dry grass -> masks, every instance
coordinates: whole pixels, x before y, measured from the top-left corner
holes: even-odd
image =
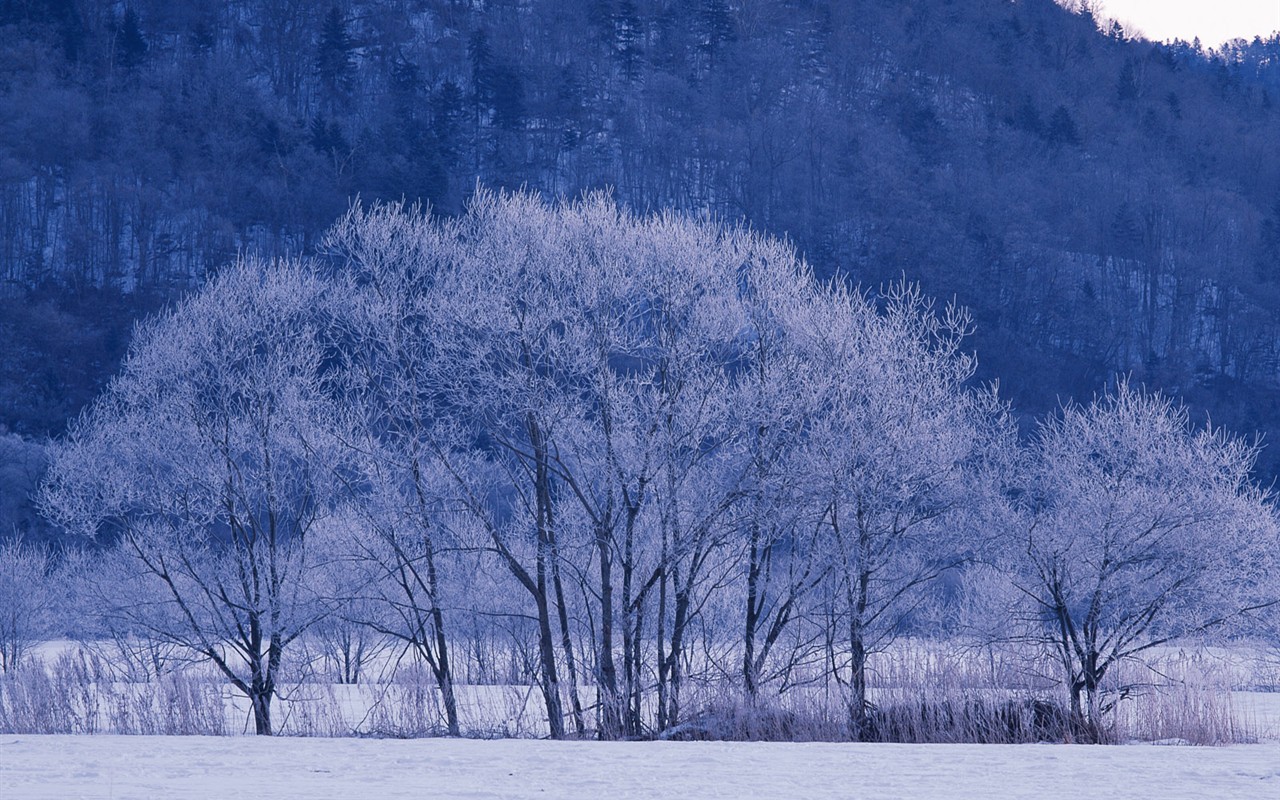
[[[780,691],[770,686],[751,699],[724,678],[702,677],[685,684],[681,724],[653,733],[670,739],[928,742],[1071,742],[1088,738],[1066,711],[1066,695],[1043,660],[1032,654],[918,641],[902,642],[888,653],[876,654],[870,665],[869,707],[861,717],[853,713],[847,688],[837,683],[814,681]],[[0,679],[0,733],[230,734],[249,730],[247,703],[207,669],[187,666],[143,681],[123,680],[98,653],[78,647],[26,665]],[[1232,688],[1248,688],[1238,662],[1204,650],[1167,652],[1144,663],[1126,663],[1110,677],[1116,705],[1097,732],[1103,741],[1169,741],[1214,744],[1255,741],[1260,735],[1248,712],[1233,699]],[[429,737],[445,734],[444,715],[433,677],[423,666],[405,661],[381,680],[339,686],[311,672],[284,689],[272,709],[278,734],[297,736]],[[547,727],[541,696],[529,685],[467,685],[456,687],[464,736],[502,738],[545,736]],[[594,686],[579,689],[591,720]]]
[[[60,733],[90,734],[95,733],[189,735],[224,735],[230,732],[227,724],[226,697],[220,685],[188,672],[171,672],[145,683],[117,681],[99,656],[80,649],[58,655],[50,665],[32,662],[0,679],[0,731],[11,733],[55,734]]]

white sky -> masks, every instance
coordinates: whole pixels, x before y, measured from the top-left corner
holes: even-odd
[[[1251,39],[1256,35],[1266,36],[1280,29],[1280,0],[1101,0],[1100,17],[1113,18],[1137,29],[1149,39],[1156,41],[1180,38],[1189,42],[1198,36],[1205,47],[1214,47],[1235,37]]]

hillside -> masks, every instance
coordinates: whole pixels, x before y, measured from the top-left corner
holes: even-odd
[[[593,0],[351,0],[328,7],[294,0],[120,4],[98,0],[4,0],[0,9],[0,428],[35,437],[58,433],[117,368],[133,320],[179,296],[244,249],[306,252],[352,198],[418,200],[457,214],[477,183],[569,194],[607,185],[621,202],[639,209],[675,207],[790,237],[820,273],[875,287],[906,274],[936,298],[954,298],[974,311],[981,378],[996,379],[1020,412],[1039,415],[1069,397],[1087,399],[1120,371],[1179,396],[1218,423],[1276,440],[1280,419],[1280,36],[1206,52],[1193,45],[1153,45],[1047,0],[938,2],[779,0]],[[1280,458],[1272,447],[1262,469],[1272,475]]]

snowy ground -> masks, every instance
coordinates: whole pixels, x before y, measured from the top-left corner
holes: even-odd
[[[1280,743],[1207,748],[1163,746],[778,744],[772,743],[616,743],[535,741],[311,739],[220,737],[14,736],[0,736],[0,796],[3,800],[166,798],[379,798],[606,798],[613,800],[636,798],[1081,798],[1280,798]]]

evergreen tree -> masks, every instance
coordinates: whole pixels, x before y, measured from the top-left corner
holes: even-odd
[[[526,115],[526,103],[525,80],[522,72],[513,67],[504,66],[494,70],[492,82],[494,122],[497,127],[506,131],[516,131],[524,128]]]
[[[145,59],[148,49],[148,45],[142,33],[138,14],[131,8],[127,8],[124,15],[116,37],[116,49],[117,63],[127,70],[133,70],[140,66]]]
[[[635,5],[631,0],[623,0],[614,19],[615,37],[615,54],[620,66],[620,72],[625,81],[633,82],[639,78],[641,66],[643,37],[640,18]]]
[[[1067,146],[1077,146],[1082,142],[1076,125],[1069,111],[1060,104],[1054,111],[1050,118],[1047,129],[1047,139],[1051,145],[1056,147]]]
[[[436,90],[431,99],[431,131],[441,157],[448,163],[458,158],[461,147],[461,128],[465,110],[463,92],[454,81],[446,81]]]
[[[559,69],[557,73],[555,86],[556,96],[556,114],[561,132],[560,146],[568,151],[576,148],[580,142],[583,134],[583,117],[585,105],[585,90],[580,75],[571,63]]]
[[[216,44],[216,37],[213,29],[205,20],[199,20],[194,23],[188,33],[188,41],[193,51],[197,53],[206,54],[211,53]]]
[[[468,54],[471,68],[472,98],[477,115],[483,117],[492,106],[495,92],[494,83],[494,61],[486,30],[480,27],[472,34],[468,43]]]
[[[30,25],[43,30],[42,34],[59,43],[68,62],[75,61],[83,44],[84,31],[74,0],[0,0],[0,26],[17,25]]]
[[[1032,98],[1027,95],[1016,109],[1011,120],[1013,127],[1026,132],[1035,136],[1040,136],[1045,130],[1038,110]]]
[[[334,5],[327,13],[322,25],[317,52],[317,71],[323,88],[331,99],[341,99],[349,93],[354,67],[352,57],[353,44],[347,29],[347,24],[339,8]]]
[[[1126,201],[1119,206],[1114,215],[1110,227],[1111,240],[1117,254],[1126,258],[1135,258],[1140,255],[1143,241],[1143,234],[1141,225],[1133,208],[1130,203]]]
[[[1118,101],[1123,105],[1133,103],[1138,97],[1139,93],[1137,75],[1133,59],[1126,59],[1117,82],[1117,88],[1116,92]]]
[[[317,115],[311,122],[309,128],[311,146],[319,153],[332,157],[338,157],[351,149],[341,129],[336,122],[328,121],[321,115]]]
[[[392,65],[390,77],[390,85],[398,100],[405,101],[411,100],[416,94],[421,86],[421,70],[417,64],[401,57],[396,59]]]
[[[1277,198],[1269,217],[1262,222],[1258,253],[1255,263],[1255,276],[1261,283],[1274,283],[1280,280],[1280,198]]]
[[[732,41],[735,37],[733,14],[725,0],[704,0],[699,16],[701,47],[710,59],[714,59],[715,54],[723,42]]]

